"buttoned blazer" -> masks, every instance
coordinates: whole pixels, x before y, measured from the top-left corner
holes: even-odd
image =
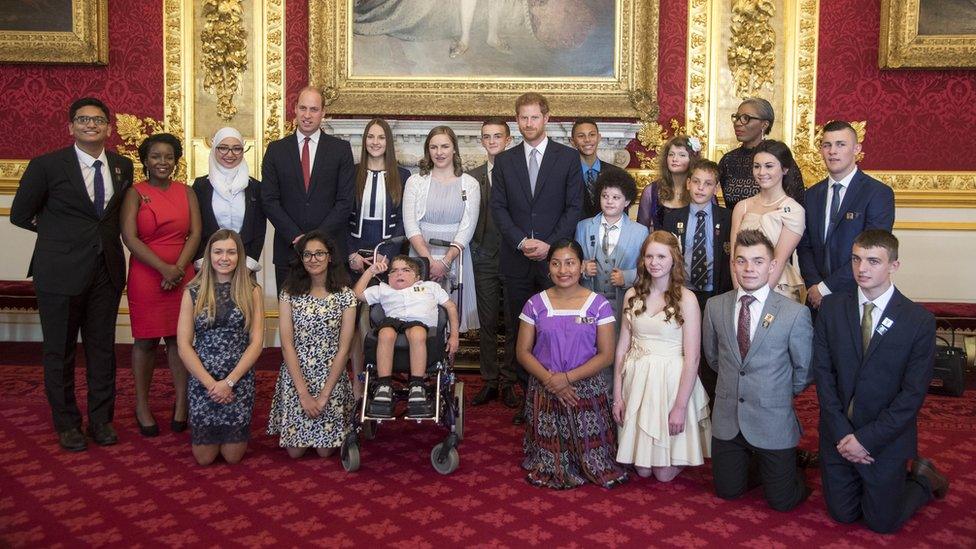
[[[713,295],[718,295],[731,290],[733,286],[730,269],[730,253],[731,211],[712,203],[713,259]],[[665,212],[663,228],[676,236],[683,255],[685,246],[686,232],[690,224],[690,205],[685,207]],[[690,273],[686,273],[689,280]]]
[[[113,194],[105,205],[102,216],[97,216],[93,202],[88,194],[74,146],[69,146],[31,160],[22,177],[11,206],[10,220],[13,225],[38,233],[27,277],[33,277],[36,290],[61,295],[80,295],[91,281],[96,258],[102,254],[113,285],[121,292],[125,284],[125,257],[121,245],[119,212],[123,198],[133,181],[133,165],[130,160],[110,151],[105,150]]]
[[[813,329],[810,312],[806,307],[771,290],[760,314],[759,323],[745,359],[741,357],[736,336],[735,305],[738,293],[733,290],[709,299],[706,305],[702,336],[704,352],[707,362],[718,374],[712,420],[713,435],[722,440],[730,440],[740,433],[752,446],[773,450],[793,448],[798,444],[802,431],[793,406],[793,397],[803,391],[811,382],[811,367]]]
[[[403,197],[405,193],[401,192],[401,199],[399,204],[395,204],[385,187],[381,190],[386,193],[383,232],[382,238],[387,239],[404,236],[404,230],[402,213]],[[363,196],[354,197],[354,204],[350,212],[348,227],[347,248],[349,253],[353,253],[364,246],[361,240],[362,228],[362,222]],[[402,187],[405,187],[406,182],[411,175],[410,171],[401,167],[397,167]],[[391,253],[395,253],[399,246],[384,247],[380,252],[389,257]],[[354,174],[358,169],[358,165],[355,165]]]

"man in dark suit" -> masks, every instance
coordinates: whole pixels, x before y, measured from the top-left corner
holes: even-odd
[[[944,498],[949,483],[928,460],[917,456],[917,417],[932,377],[935,349],[935,323],[933,315],[904,296],[892,285],[891,276],[898,268],[898,241],[890,232],[876,229],[863,232],[855,239],[849,264],[857,284],[857,291],[831,294],[824,299],[816,321],[813,365],[820,407],[819,431],[823,490],[829,514],[838,522],[849,523],[862,518],[870,530],[888,534],[900,528],[914,513],[934,497]],[[909,459],[915,459],[910,471],[905,468]]]
[[[74,375],[76,343],[80,331],[85,351],[88,392],[88,433],[98,445],[116,444],[117,435],[112,425],[115,397],[115,329],[119,303],[125,282],[125,260],[120,239],[119,208],[126,191],[132,184],[133,166],[131,161],[105,149],[105,143],[111,132],[109,109],[98,99],[84,98],[73,102],[68,113],[68,129],[75,139],[75,145],[32,159],[22,177],[11,207],[10,219],[13,224],[38,234],[28,276],[33,276],[43,336],[43,359],[45,388],[60,446],[69,452],[86,449],[81,414],[76,402]]]
[[[601,172],[626,171],[612,164],[601,162],[598,156],[598,148],[601,137],[596,121],[591,118],[579,118],[574,122],[571,132],[571,141],[580,153],[581,173],[584,182],[583,197],[583,209],[582,218],[587,219],[601,213],[600,200],[595,194],[596,182]]]
[[[705,159],[700,159],[691,166],[686,184],[692,198],[689,206],[665,212],[663,228],[677,236],[684,257],[686,273],[686,286],[695,293],[701,310],[704,315],[706,301],[713,296],[722,294],[732,289],[730,269],[730,241],[731,213],[728,209],[718,206],[714,199],[719,179],[718,163]],[[714,405],[717,373],[702,360],[699,371],[699,376],[712,404]]]
[[[583,186],[579,156],[575,150],[549,139],[545,133],[549,116],[548,101],[541,94],[530,92],[519,96],[515,105],[517,123],[523,138],[522,143],[498,155],[493,170],[493,185],[490,204],[492,216],[502,238],[499,254],[499,272],[505,283],[505,299],[510,325],[517,326],[522,307],[531,296],[552,285],[545,260],[551,245],[561,238],[573,238],[576,225],[580,218]],[[502,365],[514,369],[521,385],[527,381],[527,373],[514,359],[512,365]],[[510,400],[514,398],[513,386],[502,386],[503,399]],[[521,407],[512,420],[516,425],[524,422]]]
[[[499,275],[498,254],[501,238],[488,206],[492,189],[492,173],[496,156],[505,150],[512,140],[509,127],[503,118],[494,117],[484,121],[481,130],[481,143],[487,154],[487,162],[468,172],[473,177],[478,180],[481,192],[481,205],[475,232],[470,244],[473,267],[480,328],[480,369],[484,384],[481,390],[472,400],[473,405],[477,406],[499,397],[500,370],[497,358],[497,330],[502,291],[501,279]],[[504,361],[508,363],[512,360],[514,341],[514,328],[507,326],[507,343]],[[502,374],[509,377],[505,379],[505,385],[510,387],[516,382],[512,368],[505,368]],[[504,403],[512,408],[518,405],[515,398]],[[508,392],[514,398],[514,392]]]
[[[296,257],[293,246],[306,232],[317,229],[335,237],[336,252],[340,259],[346,257],[345,230],[353,203],[354,177],[355,172],[350,143],[326,134],[320,128],[324,113],[324,99],[320,89],[306,86],[300,93],[295,108],[297,132],[269,144],[263,159],[261,193],[265,213],[275,229],[273,252],[278,293],[288,273],[290,262]]]
[[[895,215],[894,194],[890,187],[858,170],[855,159],[861,149],[855,130],[848,122],[833,121],[825,125],[820,149],[829,173],[828,178],[811,187],[805,195],[806,229],[797,248],[800,270],[808,289],[808,301],[814,309],[818,309],[823,296],[838,292],[853,292],[856,287],[849,265],[851,245],[861,231],[874,228],[892,231]]]

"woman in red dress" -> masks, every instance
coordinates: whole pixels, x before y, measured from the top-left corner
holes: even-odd
[[[164,339],[175,392],[175,400],[171,425],[173,432],[185,431],[187,419],[187,373],[178,355],[176,339],[178,317],[184,285],[192,279],[194,272],[191,263],[200,239],[201,221],[197,200],[192,189],[181,182],[173,181],[172,176],[182,153],[181,142],[170,133],[150,135],[139,147],[139,155],[147,181],[135,184],[127,192],[121,210],[122,239],[131,253],[127,292],[133,340],[132,361],[136,399],[136,420],[142,436],[158,436],[159,428],[151,412],[148,395],[155,363],[155,354],[159,339]]]

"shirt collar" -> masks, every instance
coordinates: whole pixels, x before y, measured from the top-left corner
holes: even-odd
[[[103,166],[107,165],[107,158],[104,148],[98,157],[93,157],[81,149],[76,144],[74,147],[79,161],[87,167],[91,169],[93,164],[97,159],[102,161]]]
[[[549,139],[550,138],[546,137],[534,148],[538,151],[539,155],[538,161],[539,160],[541,164],[541,160],[544,155]],[[533,148],[533,147],[525,141],[525,151],[526,159],[528,159],[530,152]]]
[[[584,175],[588,170],[592,169],[600,173],[602,165],[598,157],[595,161],[592,166],[586,164],[585,159],[584,161],[581,156],[581,168]]]
[[[769,295],[770,289],[768,284],[752,292],[748,292],[740,287],[736,294],[737,302],[744,295],[751,295],[756,299],[761,308],[763,307]]]
[[[869,300],[864,293],[862,289],[858,286],[857,294],[859,307],[863,307],[866,302],[871,301],[879,311],[884,311],[886,308],[893,295],[895,288],[894,284],[891,284],[885,292],[873,300]]]
[[[489,161],[486,162],[487,166],[487,171],[490,172],[493,170],[493,166],[494,166],[493,162]]]
[[[614,223],[609,225],[608,226],[605,218],[602,213],[599,216],[599,221],[601,226],[615,227],[620,228],[623,222],[623,216]]]
[[[698,211],[705,211],[707,215],[711,213],[711,201],[701,205],[691,202],[689,205],[691,214],[697,214]]]
[[[317,146],[319,139],[321,135],[321,130],[315,132],[310,136],[308,136],[311,144],[315,144]],[[299,131],[296,132],[297,139],[299,146],[304,146],[304,140],[306,136]]]
[[[828,188],[832,188],[835,183],[839,183],[844,189],[847,189],[852,181],[858,170],[856,167],[852,172],[842,179],[838,181],[834,181],[833,179],[828,176],[828,179],[830,184]]]

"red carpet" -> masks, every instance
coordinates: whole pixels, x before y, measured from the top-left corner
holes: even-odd
[[[815,491],[809,500],[788,514],[768,510],[758,489],[736,502],[725,502],[712,495],[710,466],[688,469],[671,485],[634,477],[629,484],[611,491],[591,486],[563,492],[535,488],[525,483],[519,465],[522,454],[520,432],[509,423],[511,412],[497,403],[468,411],[460,468],[452,476],[439,476],[429,464],[430,448],[443,436],[439,429],[408,424],[384,425],[375,441],[363,444],[361,471],[347,475],[336,458],[291,460],[264,431],[276,372],[261,369],[250,452],[239,466],[196,467],[189,450],[189,435],[168,432],[172,395],[167,370],[156,370],[154,411],[164,433],[156,439],[141,439],[134,425],[131,372],[119,370],[116,422],[121,444],[106,448],[91,446],[87,452],[72,454],[59,450],[50,426],[39,366],[0,366],[0,545],[13,547],[268,545],[350,547],[375,544],[403,547],[483,546],[532,547],[566,546],[797,547],[976,547],[976,442],[973,438],[976,394],[970,390],[963,399],[929,396],[921,418],[921,448],[953,481],[947,499],[933,502],[894,536],[878,536],[861,527],[835,524],[826,514],[817,473],[807,472]],[[814,448],[816,405],[812,389],[799,400],[805,435],[802,447]],[[467,377],[469,399],[478,379]]]

